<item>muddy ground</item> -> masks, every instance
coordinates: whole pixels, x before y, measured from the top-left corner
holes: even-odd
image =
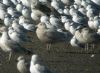
[[[26,46],[26,44],[24,45],[28,48],[31,48],[32,51],[40,56],[43,60],[46,66],[47,66],[51,69],[50,70],[57,72],[55,73],[100,73],[100,52],[99,45],[96,45],[94,49],[90,49],[90,47],[88,51],[83,50],[85,49],[80,48],[76,48],[72,47],[69,45],[69,48],[67,45],[69,44],[65,43],[59,43],[52,45],[51,50],[49,51],[47,51],[46,46],[46,44],[41,43],[37,38],[35,34],[34,33],[33,41],[35,41],[31,44],[27,44]],[[10,62],[6,62],[8,61],[8,53],[4,53],[1,49],[0,52],[0,73],[19,73],[17,69],[16,68],[16,59],[19,55],[18,53],[15,58],[15,55]],[[91,57],[91,56],[94,52],[94,57]],[[28,56],[26,56],[26,58],[31,58]]]

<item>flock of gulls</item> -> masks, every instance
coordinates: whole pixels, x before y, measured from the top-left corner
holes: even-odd
[[[3,20],[3,26],[0,26],[0,34],[1,32],[0,41],[0,46],[3,51],[9,53],[9,62],[13,54],[17,54],[16,53],[22,54],[20,55],[27,54],[32,55],[31,61],[27,63],[23,55],[18,57],[17,69],[18,69],[20,73],[52,73],[49,69],[40,63],[41,61],[37,54],[32,54],[34,53],[30,50],[22,46],[24,43],[24,45],[27,43],[33,43],[34,40],[31,38],[30,37],[28,33],[30,32],[32,33],[36,33],[36,35],[40,41],[47,44],[47,50],[50,50],[51,46],[51,44],[61,42],[65,42],[66,44],[66,45],[70,43],[71,46],[75,47],[82,48],[87,51],[87,50],[91,48],[94,49],[96,44],[100,42],[100,0],[0,0],[0,18],[2,22]]]

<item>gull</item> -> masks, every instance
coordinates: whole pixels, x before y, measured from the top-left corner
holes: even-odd
[[[42,61],[38,55],[34,54],[33,54],[31,59],[30,66],[30,73],[52,73],[47,67],[43,65],[41,61]]]
[[[70,24],[69,31],[73,36],[75,34],[76,28],[80,25],[78,24],[77,24],[73,22]]]
[[[7,14],[6,13],[4,20],[4,25],[7,26],[11,26],[12,24],[13,18],[12,20],[11,15]]]
[[[7,13],[11,15],[12,16],[20,17],[18,16],[22,15],[16,11],[13,7],[8,7],[7,9]]]
[[[31,18],[37,23],[39,23],[41,16],[42,16],[46,15],[41,11],[35,8],[33,8],[31,14]]]
[[[0,9],[6,10],[7,6],[4,4],[0,2]]]
[[[38,8],[40,3],[39,4],[39,0],[30,0],[31,4],[31,10],[34,8]]]
[[[93,17],[99,15],[98,9],[94,6],[93,5],[89,5],[86,7],[87,13],[87,17]]]
[[[0,28],[0,33],[1,31],[2,35],[0,39],[0,45],[1,49],[5,52],[9,52],[9,62],[12,56],[12,54],[16,53],[23,54],[23,53],[26,54],[32,54],[32,51],[29,50],[22,47],[20,46],[22,45],[20,45],[14,41],[9,38],[11,37],[9,37],[7,28],[4,26]]]
[[[24,6],[29,7],[27,8],[31,8],[31,1],[33,0],[20,0]]]
[[[69,31],[70,29],[69,30],[70,26],[71,22],[72,24],[72,20],[67,20],[64,24],[64,26],[65,30]]]
[[[96,4],[100,6],[100,0],[90,0],[92,1]]]
[[[75,2],[73,5],[75,9],[79,9],[79,4],[78,6]]]
[[[69,17],[67,16],[61,16],[61,21],[62,23],[66,23],[69,19]]]
[[[22,10],[22,15],[26,18],[30,18],[31,16],[31,10],[28,8],[24,6]]]
[[[16,8],[17,11],[21,13],[23,8],[22,2],[18,2],[20,3],[17,3]]]
[[[88,25],[90,29],[95,30],[94,25],[94,20],[91,16],[88,21]]]
[[[52,7],[58,11],[60,14],[59,10],[63,11],[64,7],[63,3],[59,0],[52,0],[51,3],[51,7]]]
[[[84,15],[86,15],[87,10],[85,10],[87,9],[82,6],[80,6],[78,10],[80,12]]]
[[[61,2],[62,2],[66,5],[72,5],[74,1],[75,0],[61,0]]]
[[[94,18],[93,25],[94,23],[94,28],[97,30],[100,25],[100,20],[99,16],[95,16]]]
[[[65,15],[70,15],[69,11],[69,9],[70,11],[69,6],[65,6],[64,10],[63,11]]]
[[[23,57],[25,56],[19,56],[17,60],[18,61],[17,64],[17,68],[20,73],[30,73],[29,69],[30,67],[29,68],[30,65],[28,61],[27,62],[25,58]]]
[[[36,34],[37,36],[40,41],[46,43],[47,45],[47,50],[51,49],[50,48],[50,44],[59,42],[63,42],[66,41],[67,43],[68,38],[67,40],[67,35],[63,34],[65,33],[60,32],[55,29],[51,28],[47,28],[45,24],[46,23],[40,23],[37,25]]]
[[[19,4],[18,3],[18,0],[11,0],[11,2],[15,5]]]
[[[91,9],[89,9],[86,13],[86,15],[89,19],[90,17],[94,18],[95,15],[93,10]]]
[[[78,41],[74,35],[70,41],[71,46],[78,48],[85,48],[85,44],[83,44]]]
[[[59,4],[57,0],[52,0],[51,5],[54,9],[58,10],[59,8]]]
[[[88,4],[88,7],[87,5],[86,10],[92,9],[96,11],[98,9],[96,7],[90,4]]]
[[[82,0],[74,0],[76,4],[81,5]]]
[[[89,4],[86,0],[82,0],[81,5],[85,7],[86,8]]]
[[[14,4],[9,0],[2,0],[2,3],[6,5],[7,6],[12,6]]]
[[[22,25],[19,25],[18,21],[14,20],[12,24],[12,26],[16,32],[25,34],[27,31]]]
[[[62,28],[63,26],[63,24],[60,19],[56,18],[55,16],[51,14],[50,17],[50,19],[49,20],[52,25],[58,28]]]
[[[99,36],[100,34],[100,26],[98,26],[97,33]]]
[[[83,15],[77,12],[78,13],[76,13],[72,16],[72,20],[76,23],[81,24],[83,24],[87,22],[87,18]]]
[[[25,18],[24,16],[20,16],[19,19],[19,23],[18,21],[19,24],[28,23],[33,23],[35,22],[31,19]]]
[[[49,17],[45,15],[43,15],[42,17],[41,15],[40,22],[41,22],[45,23],[49,21]]]
[[[48,3],[48,0],[39,0],[39,2],[44,4]]]
[[[92,47],[94,50],[94,44],[92,43],[97,42],[99,41],[99,37],[100,37],[98,34],[91,30],[87,27],[80,26],[78,27],[77,28],[77,29],[75,33],[75,36],[77,40],[81,43],[86,44],[85,49],[88,50],[88,46],[89,44],[93,44]]]
[[[70,6],[70,8],[69,12],[72,17],[78,10],[77,9],[76,10],[74,6]]]
[[[39,0],[40,3],[44,5],[50,6],[51,0]]]
[[[7,14],[6,10],[2,9],[0,9],[0,19],[3,20],[4,20],[6,14]]]
[[[23,24],[19,24],[22,25],[26,30],[34,32],[35,30],[35,24],[25,23],[21,23]]]
[[[8,32],[8,36],[9,34],[10,39],[16,42],[21,45],[24,44],[31,42],[30,38],[25,34],[22,34],[17,32],[12,28],[14,27],[9,27],[8,30],[9,28]]]

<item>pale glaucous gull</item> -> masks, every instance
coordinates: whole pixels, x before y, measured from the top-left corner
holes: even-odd
[[[36,32],[38,39],[42,42],[43,42],[47,44],[47,48],[49,51],[50,47],[50,44],[55,43],[64,41],[63,42],[65,41],[66,42],[68,42],[69,38],[68,40],[68,35],[66,35],[62,32],[60,32],[55,29],[51,28],[47,28],[46,24],[44,23],[39,23],[37,26]]]

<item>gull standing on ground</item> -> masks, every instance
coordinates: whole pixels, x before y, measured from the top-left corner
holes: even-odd
[[[0,45],[1,49],[5,52],[9,52],[9,62],[11,58],[13,53],[17,53],[24,54],[22,53],[27,54],[32,54],[32,51],[29,50],[22,47],[20,46],[22,45],[20,45],[14,41],[10,39],[9,35],[8,34],[8,29],[4,26],[0,28],[0,33],[1,31],[2,35],[0,39]]]
[[[37,26],[36,32],[38,39],[42,42],[46,43],[47,45],[47,50],[51,50],[50,49],[52,43],[62,42],[66,41],[64,42],[68,42],[69,38],[68,40],[68,35],[63,34],[65,33],[60,32],[55,29],[51,28],[47,28],[46,24],[44,23],[39,23]]]
[[[11,26],[12,24],[13,18],[12,20],[11,15],[7,14],[6,13],[4,20],[4,25],[7,26]]]
[[[52,73],[47,67],[42,64],[42,60],[40,59],[38,55],[35,54],[33,55],[32,56],[30,64],[30,72],[33,73]]]
[[[49,20],[52,25],[58,28],[63,28],[63,24],[60,19],[59,19],[53,15],[51,13],[50,18]]]
[[[25,34],[19,33],[14,30],[13,27],[9,27],[8,30],[8,34],[11,39],[12,40],[16,42],[21,45],[24,44],[32,42],[30,38]]]
[[[21,13],[23,8],[22,2],[19,2],[16,6],[16,10]]]
[[[86,50],[90,49],[89,48],[89,44],[92,44],[92,49],[94,49],[94,41],[95,43],[99,41],[100,39],[99,40],[100,37],[97,33],[89,29],[88,27],[78,26],[76,31],[75,34],[76,39],[81,43],[86,44],[85,47]]]
[[[26,18],[31,18],[31,10],[27,7],[24,6],[22,10],[22,15]]]
[[[85,44],[83,44],[78,41],[74,35],[70,41],[71,46],[78,48],[85,48]]]
[[[7,15],[6,9],[4,9],[0,8],[0,19],[3,20],[4,20],[6,13]]]
[[[30,73],[29,69],[30,67],[30,63],[27,61],[26,60],[24,57],[25,56],[19,56],[17,60],[18,61],[17,64],[17,68],[20,73]]]
[[[17,20],[14,20],[12,24],[13,29],[16,31],[16,32],[26,34],[24,33],[28,32],[21,24],[20,26]]]
[[[41,16],[46,15],[41,11],[39,10],[34,7],[32,10],[31,14],[31,18],[36,22],[36,24],[40,22],[40,20]]]

